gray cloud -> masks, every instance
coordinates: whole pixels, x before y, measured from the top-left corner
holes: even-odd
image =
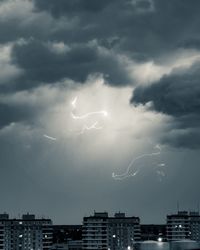
[[[12,56],[13,63],[23,70],[25,72],[22,77],[20,77],[15,81],[17,89],[25,89],[37,87],[40,83],[54,83],[65,78],[84,83],[90,74],[104,74],[105,77],[110,84],[118,85],[130,83],[130,79],[126,71],[112,53],[101,53],[97,46],[86,44],[80,44],[72,46],[67,52],[57,53],[48,47],[48,43],[41,42],[37,40],[32,40],[29,42],[21,45],[15,45],[13,49]]]
[[[198,38],[199,25],[198,24],[199,18],[198,11],[200,4],[198,0],[193,1],[192,3],[186,0],[182,1],[178,0],[171,2],[172,1],[146,0],[134,0],[100,1],[87,1],[87,5],[84,1],[60,1],[56,4],[55,1],[39,1],[35,0],[36,5],[39,10],[44,10],[49,11],[58,18],[64,16],[76,16],[79,20],[79,25],[72,32],[71,36],[62,34],[58,31],[56,35],[60,36],[67,41],[72,41],[71,39],[78,41],[87,41],[93,39],[97,39],[106,46],[110,46],[110,39],[114,37],[118,37],[117,43],[111,44],[117,49],[129,53],[136,58],[141,59],[152,57],[156,58],[157,55],[175,49],[182,41],[186,41],[194,38]]]
[[[0,190],[1,197],[6,198],[1,209],[15,214],[28,211],[48,215],[59,223],[80,223],[83,215],[95,210],[124,210],[131,215],[140,215],[145,222],[158,223],[164,218],[165,213],[173,211],[177,200],[184,201],[185,208],[195,207],[199,188],[199,154],[200,136],[199,132],[200,118],[200,89],[199,85],[200,73],[199,62],[188,69],[167,70],[180,65],[175,61],[183,50],[192,56],[199,51],[200,29],[199,0],[110,0],[26,0],[0,0],[0,42],[2,46],[9,45],[11,50],[1,62],[0,78],[0,159],[1,163]],[[136,178],[129,178],[123,182],[117,182],[112,179],[112,172],[123,173],[133,156],[153,151],[160,138],[162,143],[170,145],[167,152],[162,148],[161,160],[166,163],[166,177],[161,184],[157,181],[155,172],[149,164]],[[108,108],[109,118],[102,123],[103,130],[77,135],[82,125],[81,121],[72,121],[70,114],[70,101],[78,95],[77,114]],[[145,87],[141,87],[134,77],[129,76],[138,69],[138,80],[142,76]],[[136,87],[131,102],[139,106],[136,108],[128,104],[132,86]],[[148,112],[142,105],[152,101],[152,112]],[[54,141],[44,138],[43,133],[58,138]],[[153,79],[161,79],[147,87],[149,77]],[[93,85],[104,80],[105,85]],[[187,189],[183,189],[183,183],[187,183]],[[168,120],[165,115],[173,118]]]
[[[36,87],[43,82],[54,82],[64,78],[70,78],[76,81],[84,82],[90,74],[101,73],[108,77],[107,82],[113,85],[121,85],[134,84],[124,68],[123,64],[119,64],[118,59],[110,54],[104,55],[100,54],[95,47],[88,46],[88,43],[95,40],[97,44],[109,50],[114,54],[125,55],[135,60],[156,60],[160,61],[160,56],[172,52],[180,47],[187,47],[188,42],[192,46],[197,47],[191,41],[198,38],[199,28],[198,21],[199,17],[198,13],[199,1],[193,1],[192,4],[185,0],[183,1],[178,0],[171,2],[154,0],[98,1],[84,1],[80,0],[72,1],[39,1],[35,0],[34,2],[27,2],[25,11],[22,18],[20,10],[21,2],[13,8],[14,20],[12,17],[12,1],[9,1],[10,6],[10,10],[0,22],[2,34],[2,42],[15,41],[20,38],[30,41],[22,45],[15,45],[13,51],[13,60],[16,65],[24,70],[24,76],[16,80],[15,88],[13,89]],[[72,49],[67,53],[56,55],[45,45],[49,42],[59,42],[60,40],[69,46]]]
[[[11,124],[20,123],[30,125],[34,127],[38,125],[37,118],[40,115],[44,112],[46,108],[44,106],[40,104],[36,104],[32,105],[27,102],[23,103],[17,102],[12,103],[8,98],[8,102],[5,103],[0,100],[0,118],[1,116],[0,123],[0,130],[5,127],[10,125]]]
[[[9,80],[9,84],[0,85],[0,91],[4,93],[32,89],[45,84],[55,85],[59,88],[59,81],[66,78],[74,80],[74,82],[85,83],[90,74],[103,74],[108,84],[117,86],[132,85],[137,84],[129,76],[125,67],[119,60],[117,55],[125,55],[134,60],[161,62],[165,55],[173,52],[180,48],[190,49],[199,47],[199,15],[198,10],[200,6],[200,1],[177,0],[173,1],[148,0],[86,1],[81,0],[59,1],[48,0],[40,1],[25,1],[26,7],[22,15],[21,8],[22,2],[12,5],[12,1],[8,1],[9,7],[0,20],[0,26],[2,34],[0,39],[1,43],[14,42],[10,64],[20,70],[20,74]],[[154,101],[154,107],[156,111],[176,117],[175,129],[186,129],[199,126],[198,79],[198,70],[194,67],[189,72],[184,74],[184,79],[178,74],[173,74],[162,78],[160,82],[144,89],[139,87],[135,89],[133,101],[137,103],[144,103],[148,101]],[[13,121],[25,121],[30,119],[31,114],[37,114],[37,106],[32,112],[24,107],[2,104],[1,111],[1,127]],[[62,41],[69,47],[69,51],[61,53],[56,53],[49,48],[49,43],[56,43]],[[177,132],[177,137],[192,135],[197,132],[191,131],[185,131],[186,135]],[[106,50],[106,53],[101,53],[98,46]],[[20,38],[24,39],[24,43],[16,43]],[[0,2],[6,5],[6,0]],[[187,86],[190,81],[190,87]]]
[[[171,129],[179,129],[174,132],[172,130],[172,134],[165,138],[168,142],[170,141],[177,146],[199,147],[199,142],[200,140],[198,128],[200,124],[200,87],[199,83],[200,75],[200,64],[197,63],[189,69],[185,71],[180,70],[180,71],[172,73],[171,75],[165,76],[159,81],[149,86],[143,87],[137,87],[134,91],[134,93],[130,103],[140,104],[138,103],[145,104],[152,101],[153,105],[152,108],[157,111],[174,117],[175,121]]]
[[[30,110],[26,107],[18,107],[10,105],[2,104],[0,104],[0,117],[2,117],[2,119],[0,121],[0,129],[5,126],[9,125],[10,123],[21,122],[26,122],[31,120],[32,118],[34,121],[33,110]]]
[[[109,5],[112,1],[112,0],[108,2],[109,1],[104,0],[100,1],[96,0],[90,0],[86,1],[82,0],[72,0],[66,1],[62,0],[57,3],[55,1],[51,0],[50,1],[46,0],[42,1],[43,2],[39,1],[36,0],[35,2],[38,9],[46,10],[50,11],[53,15],[57,16],[61,16],[69,13],[86,12],[93,12],[95,13],[101,11]]]

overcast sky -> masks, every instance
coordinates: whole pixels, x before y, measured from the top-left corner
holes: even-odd
[[[31,0],[0,0],[0,182],[1,212],[6,211],[14,217],[27,211],[52,218],[55,223],[81,223],[83,216],[92,214],[94,210],[113,213],[120,210],[131,216],[140,216],[143,223],[164,223],[166,214],[176,211],[177,200],[181,209],[197,209],[200,195],[200,128],[200,0]]]

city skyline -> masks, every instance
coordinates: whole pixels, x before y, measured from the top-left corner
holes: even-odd
[[[0,208],[10,214],[21,214],[27,211],[34,214],[47,215],[57,224],[76,224],[93,211],[121,211],[141,217],[144,223],[162,223],[164,215],[176,210],[178,200],[181,209],[198,210],[200,184],[199,180],[200,172],[200,83],[200,27],[200,0],[57,0],[0,0],[0,196],[3,201]]]
[[[118,250],[137,249],[143,249],[145,246],[149,249],[187,249],[195,249],[199,247],[200,239],[200,216],[199,211],[179,211],[170,214],[166,214],[166,224],[142,224],[139,216],[128,216],[123,212],[117,212],[111,215],[106,212],[99,211],[94,213],[89,216],[84,216],[81,225],[55,225],[51,219],[43,218],[39,218],[34,214],[27,213],[17,218],[12,218],[6,213],[0,214],[0,249],[8,250],[13,249],[25,250],[44,249],[48,250],[53,249],[73,250],[90,249]]]
[[[2,213],[0,213],[0,219],[5,218],[13,220],[18,220],[20,221],[23,217],[24,216],[34,216],[34,219],[39,220],[52,220],[52,223],[55,225],[81,225],[83,222],[83,218],[85,217],[89,217],[96,213],[96,214],[100,213],[101,214],[106,213],[108,214],[110,218],[114,218],[116,214],[121,214],[129,218],[136,217],[140,219],[140,223],[144,225],[146,224],[147,225],[163,225],[167,223],[167,216],[175,215],[179,213],[187,213],[187,214],[191,213],[195,213],[200,214],[200,212],[198,208],[196,209],[180,209],[179,205],[178,207],[177,205],[177,209],[171,211],[166,214],[163,214],[162,219],[162,223],[161,223],[154,221],[149,222],[151,223],[146,223],[143,219],[141,214],[133,214],[127,213],[123,210],[124,211],[118,210],[108,211],[104,209],[105,210],[99,210],[87,211],[87,213],[83,214],[82,213],[82,217],[81,221],[78,222],[80,223],[74,223],[68,224],[70,223],[64,223],[58,224],[54,223],[53,219],[48,216],[47,214],[45,215],[40,215],[29,211],[28,213],[26,210],[26,212],[15,214],[11,214],[5,211]]]

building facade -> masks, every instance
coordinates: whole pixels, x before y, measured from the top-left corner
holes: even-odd
[[[168,241],[180,240],[187,239],[198,241],[200,241],[200,217],[199,212],[194,212],[180,211],[176,214],[168,215],[167,218],[167,237]]]
[[[84,250],[90,250],[94,249],[96,250],[100,249],[104,250],[108,250],[108,213],[105,212],[101,213],[96,213],[95,211],[94,216],[86,217],[84,217],[83,220],[82,237],[83,241],[82,245]]]
[[[193,240],[200,242],[200,217],[199,212],[190,212],[189,215],[189,231],[190,239]]]
[[[141,237],[140,226],[140,219],[137,217],[126,217],[124,213],[116,213],[114,217],[109,217],[107,212],[101,213],[96,213],[95,211],[94,216],[84,217],[83,222],[83,231],[82,235],[83,239],[83,249],[90,249],[115,250],[133,249],[134,243],[140,241]]]
[[[115,250],[132,249],[133,249],[135,242],[141,240],[140,221],[141,220],[137,217],[127,217],[126,218],[125,213],[116,213],[114,217],[110,217],[108,220],[108,243],[109,249]]]
[[[167,215],[167,237],[168,241],[173,241],[178,240],[189,239],[190,237],[189,232],[189,221],[188,212],[186,211],[179,211],[177,214]]]
[[[36,219],[34,215],[29,214],[23,215],[21,219],[10,219],[8,214],[2,214],[0,217],[0,249],[7,250],[47,250],[51,249],[52,243],[52,221],[49,219]]]

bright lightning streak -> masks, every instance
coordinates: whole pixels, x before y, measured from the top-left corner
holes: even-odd
[[[77,97],[75,97],[71,103],[74,109],[75,108],[76,108]]]
[[[108,112],[105,110],[96,111],[87,113],[83,115],[77,116],[79,115],[75,115],[73,111],[74,111],[75,108],[76,110],[77,102],[78,98],[76,96],[71,103],[71,104],[73,108],[72,112],[71,113],[72,118],[75,119],[85,119],[91,116],[96,115],[104,115],[102,116],[106,117],[108,116]]]
[[[131,174],[130,172],[131,168],[132,167],[134,163],[143,158],[147,157],[156,156],[154,155],[158,155],[160,154],[160,150],[159,152],[156,152],[148,154],[144,154],[132,159],[132,160],[128,166],[126,172],[120,175],[116,175],[115,173],[112,173],[112,177],[116,180],[122,180],[132,176],[138,175],[136,174],[140,171],[139,170],[135,170],[135,172]]]
[[[43,136],[46,138],[50,140],[56,141],[57,139],[57,138],[49,136],[45,134]]]
[[[159,166],[157,167],[165,167],[165,163],[161,163],[157,165]]]
[[[164,169],[164,167],[167,165],[164,163],[160,163],[156,166],[158,167],[156,171],[157,175],[158,175],[159,181],[163,181],[162,180],[166,175]]]
[[[84,134],[84,132],[90,130],[95,129],[96,130],[100,130],[103,128],[96,125],[98,125],[98,122],[96,122],[90,126],[87,126],[87,125],[83,127],[80,133],[80,134]]]
[[[76,97],[72,100],[71,104],[73,108],[71,114],[72,118],[75,120],[88,120],[86,119],[92,116],[100,115],[106,117],[108,116],[108,112],[105,110],[96,111],[92,112],[89,112],[85,114],[81,115],[77,115],[74,113],[74,109],[75,110],[77,106],[77,102],[78,98]],[[99,130],[103,128],[99,126],[98,125],[98,121],[94,122],[91,126],[86,125],[85,124],[81,130],[80,134],[83,134],[85,131],[90,130]]]
[[[136,174],[140,171],[138,170],[136,171],[132,174],[126,175],[128,176],[122,176],[125,174],[119,175],[114,174],[116,173],[112,173],[112,178],[114,178],[116,180],[123,180],[124,179],[133,176],[131,177],[138,175]]]
[[[89,116],[98,115],[102,115],[106,117],[107,115],[108,117],[108,115],[107,111],[104,110],[100,111],[90,112],[80,116],[77,116],[72,112],[71,111],[71,115],[73,119],[85,119],[89,117]]]

